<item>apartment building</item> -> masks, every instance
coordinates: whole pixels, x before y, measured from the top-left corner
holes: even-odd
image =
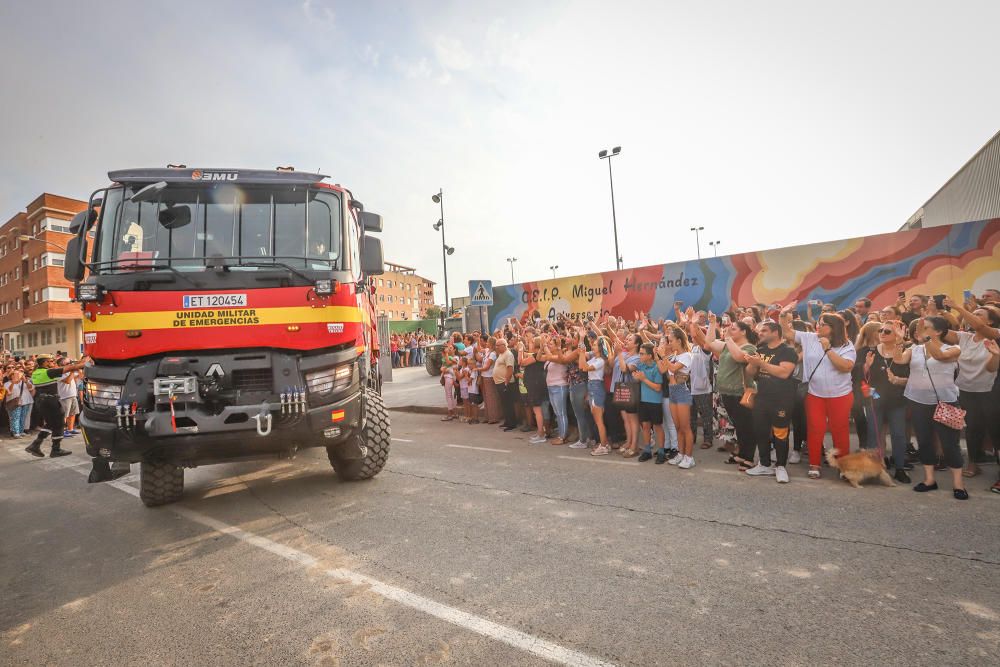
[[[428,307],[434,305],[433,282],[416,274],[414,268],[393,263],[385,262],[385,273],[376,279],[376,294],[378,315],[386,315],[392,320],[411,320],[424,319]]]
[[[21,354],[52,353],[62,350],[75,356],[81,354],[83,340],[81,314],[79,305],[70,301],[70,282],[63,277],[66,244],[70,239],[69,222],[73,215],[86,208],[86,202],[44,192],[0,227],[0,341],[4,350]]]

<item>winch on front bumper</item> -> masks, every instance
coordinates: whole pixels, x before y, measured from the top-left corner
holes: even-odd
[[[293,455],[300,448],[342,445],[363,423],[362,389],[367,378],[367,366],[354,348],[309,356],[266,350],[168,356],[143,360],[124,365],[99,364],[87,369],[83,409],[80,420],[89,455],[110,461],[137,462],[149,459],[190,466],[233,460]]]

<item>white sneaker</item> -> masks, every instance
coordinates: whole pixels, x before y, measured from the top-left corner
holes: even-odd
[[[588,448],[588,444],[579,440],[567,446],[572,449],[584,449]]]
[[[678,465],[682,463],[686,457],[679,453],[672,458],[668,460],[668,464],[673,465]]]
[[[774,469],[777,483],[789,483],[789,476],[785,467],[783,466],[779,466]]]
[[[774,466],[764,466],[759,464],[747,470],[745,474],[752,476],[773,476],[776,474]]]
[[[679,468],[684,469],[689,469],[695,467],[695,462],[693,457],[688,456],[684,456],[682,461],[678,465]]]
[[[527,441],[531,444],[544,444],[547,440],[543,437],[536,434],[531,438]]]
[[[801,462],[801,456],[799,451],[794,450],[789,453],[788,459],[788,463],[793,464],[797,464]]]

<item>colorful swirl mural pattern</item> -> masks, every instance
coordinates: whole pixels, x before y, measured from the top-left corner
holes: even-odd
[[[675,299],[699,309],[723,312],[732,301],[742,305],[816,299],[846,308],[859,298],[870,298],[877,309],[895,302],[899,291],[920,294],[946,293],[958,299],[966,288],[979,294],[986,288],[1000,288],[1000,218],[954,225],[762,251],[729,256],[494,287],[494,306],[488,309],[493,330],[502,325],[506,318],[523,318],[536,309],[545,317],[553,318],[558,313],[577,318],[606,313],[630,318],[635,311],[646,311],[655,318],[672,316]]]

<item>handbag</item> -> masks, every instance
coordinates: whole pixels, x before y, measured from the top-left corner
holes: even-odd
[[[640,398],[640,383],[637,381],[624,381],[615,384],[613,394],[613,403],[617,408],[625,410],[634,411],[638,409]]]
[[[924,354],[924,365],[933,389],[937,403],[933,415],[934,420],[952,429],[960,431],[965,427],[965,419],[966,411],[957,406],[941,401],[938,394],[928,367],[925,347]]]
[[[741,405],[750,410],[754,409],[756,395],[757,391],[756,388],[748,387],[746,383],[746,376],[745,374],[746,368],[741,369],[741,378],[743,382],[743,393],[739,402]]]
[[[22,383],[20,392],[16,396],[12,396],[10,392],[8,392],[4,399],[4,408],[8,410],[12,410],[18,407],[19,402],[24,389],[24,385]]]
[[[824,360],[828,358],[825,351],[824,352],[823,356],[814,368],[812,372],[806,380],[800,383],[797,388],[798,398],[803,401],[808,393],[808,388],[811,380]],[[804,353],[803,355],[803,363],[804,361]]]

